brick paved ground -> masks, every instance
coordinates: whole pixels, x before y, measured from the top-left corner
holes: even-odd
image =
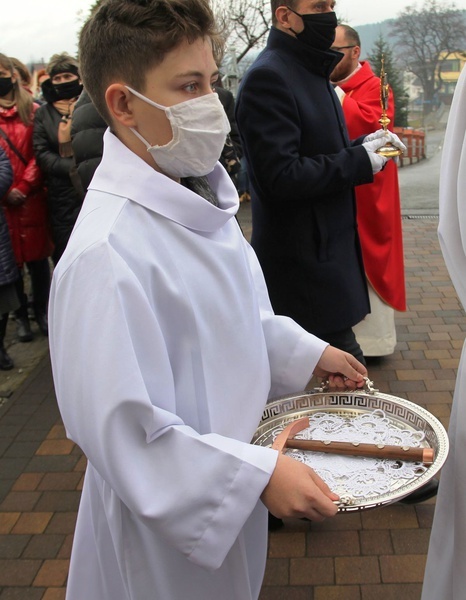
[[[71,545],[86,459],[75,445],[66,440],[55,402],[48,358],[41,339],[37,339],[36,365],[26,361],[21,368],[27,372],[12,395],[4,394],[0,412],[0,600],[63,600]],[[283,529],[270,535],[268,566],[260,600],[419,600],[430,529],[435,504],[433,500],[416,506],[395,505],[361,513],[341,515],[322,524],[288,521]],[[427,408],[447,426],[449,418],[456,371],[464,336],[466,321],[446,271],[436,237],[437,219],[429,218],[403,220],[409,310],[397,318],[398,346],[393,355],[370,367],[370,376],[381,391],[411,400]],[[240,216],[246,236],[251,232],[248,210],[242,209]],[[15,386],[10,374],[0,373],[0,393],[8,381],[11,389]]]

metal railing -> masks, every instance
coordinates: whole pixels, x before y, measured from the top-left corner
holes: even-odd
[[[426,158],[425,149],[425,131],[411,128],[394,127],[393,131],[398,135],[407,148],[407,150],[404,154],[400,156],[400,166],[402,166],[416,162]]]

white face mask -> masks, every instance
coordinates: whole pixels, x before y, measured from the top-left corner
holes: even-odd
[[[126,85],[129,91],[142,100],[159,109],[164,110],[173,130],[173,138],[168,144],[161,146],[151,146],[134,128],[130,129],[145,145],[156,163],[165,174],[175,178],[201,176],[209,174],[214,168],[222,152],[230,126],[228,119],[217,94],[213,93],[199,97],[168,107],[156,103]]]

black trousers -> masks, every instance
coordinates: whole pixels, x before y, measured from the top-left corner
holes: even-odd
[[[50,271],[48,259],[41,260],[28,262],[26,264],[31,280],[31,284],[33,301],[33,306],[35,315],[46,314],[50,288]],[[22,272],[16,283],[16,288],[21,307],[14,312],[17,318],[28,318],[28,298],[24,291],[24,273]]]

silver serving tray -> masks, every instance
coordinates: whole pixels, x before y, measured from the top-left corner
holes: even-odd
[[[377,409],[383,411],[393,427],[424,432],[425,440],[421,443],[421,447],[432,447],[435,451],[435,458],[433,464],[429,465],[424,473],[409,480],[404,479],[393,482],[390,491],[381,495],[364,498],[353,498],[339,505],[339,512],[350,512],[363,510],[397,502],[424,485],[436,475],[444,464],[448,454],[449,444],[447,433],[444,427],[430,412],[407,400],[381,393],[374,389],[349,392],[332,392],[319,389],[280,397],[267,404],[260,423],[252,440],[253,444],[267,447],[271,446],[275,437],[290,422],[303,417],[309,417],[318,412],[326,412],[350,419],[365,413],[370,413]]]

